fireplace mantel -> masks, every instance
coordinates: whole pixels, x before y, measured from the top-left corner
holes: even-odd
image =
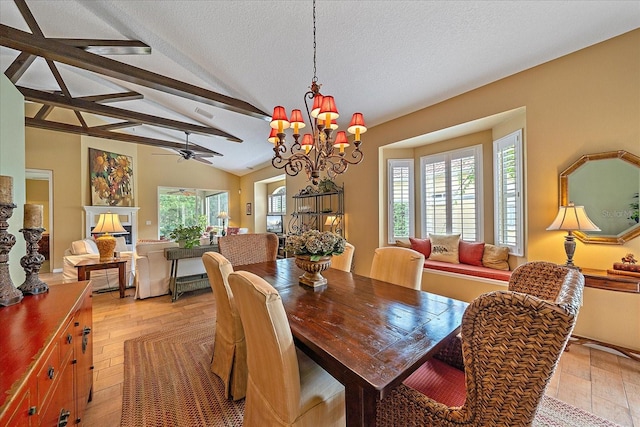
[[[97,223],[100,214],[109,212],[118,214],[123,227],[129,231],[129,234],[125,235],[124,236],[127,243],[127,250],[134,251],[137,240],[137,212],[140,207],[123,207],[101,206],[84,206],[86,216],[85,223],[85,237],[91,237],[91,231]]]

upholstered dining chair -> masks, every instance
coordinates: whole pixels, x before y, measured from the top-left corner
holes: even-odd
[[[296,349],[281,298],[276,289],[263,279],[249,272],[239,271],[230,274],[229,280],[245,330],[247,345],[247,357],[249,372],[244,418],[244,426],[345,426],[345,413],[344,387],[336,380],[302,352]]]
[[[424,255],[411,249],[399,247],[380,247],[375,250],[370,272],[371,278],[418,290],[421,290],[421,281],[425,258]]]
[[[342,254],[332,256],[331,264],[331,268],[333,268],[348,272],[352,271],[351,270],[352,264],[355,248],[351,243],[345,242],[345,248]]]
[[[496,291],[481,295],[470,304],[463,317],[461,331],[464,360],[464,372],[436,360],[422,366],[378,405],[378,426],[416,425],[433,426],[483,426],[498,425],[531,426],[546,388],[573,329],[580,306],[584,285],[584,277],[576,271],[567,273],[555,301],[550,301],[520,292],[508,291]]]
[[[225,386],[225,396],[234,400],[238,400],[245,397],[246,393],[248,371],[246,357],[246,344],[244,331],[231,289],[228,283],[228,275],[233,272],[233,267],[225,257],[215,252],[205,252],[201,257],[206,270],[209,282],[215,297],[216,305],[216,324],[213,357],[211,367],[212,372],[221,378]]]
[[[273,261],[277,259],[278,243],[278,238],[276,234],[272,233],[249,233],[245,234],[228,235],[218,238],[218,242],[219,252],[228,259],[232,266],[252,264],[269,261]]]

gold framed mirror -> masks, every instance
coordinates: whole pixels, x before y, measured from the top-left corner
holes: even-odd
[[[640,235],[640,224],[638,216],[638,206],[640,187],[640,157],[625,151],[613,151],[602,153],[584,155],[560,174],[560,206],[566,206],[569,202],[584,206],[588,217],[602,230],[595,232],[574,231],[574,235],[584,243],[617,244],[623,244],[629,240]]]

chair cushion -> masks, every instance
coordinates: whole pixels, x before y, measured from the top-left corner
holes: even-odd
[[[437,359],[430,359],[405,380],[404,384],[418,391],[436,401],[451,407],[464,405],[466,396],[466,389],[465,376],[464,372]]]
[[[483,242],[468,242],[460,239],[459,246],[459,259],[460,263],[478,266],[483,267],[482,257],[483,258],[485,243]]]
[[[431,241],[431,253],[428,259],[430,260],[446,262],[457,264],[459,263],[459,246],[460,234],[446,235],[428,234]]]

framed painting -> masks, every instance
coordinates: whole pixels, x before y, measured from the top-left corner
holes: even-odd
[[[127,207],[134,206],[132,157],[120,154],[113,153],[97,149],[89,148],[89,156],[90,178],[92,206],[116,206]]]
[[[246,203],[246,207],[245,211],[246,215],[252,215],[252,204],[250,203]]]

